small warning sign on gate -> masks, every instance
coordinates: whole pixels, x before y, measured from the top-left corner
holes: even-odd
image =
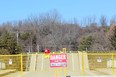
[[[13,64],[12,63],[12,59],[9,59],[9,65]]]
[[[51,54],[50,57],[50,65],[51,69],[53,67],[67,67],[67,55],[65,54]]]

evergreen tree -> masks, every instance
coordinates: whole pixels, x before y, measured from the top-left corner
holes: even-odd
[[[116,50],[116,26],[114,26],[113,31],[113,33],[110,39],[112,47]]]
[[[0,40],[0,54],[14,54],[21,53],[18,51],[21,51],[21,49],[19,45],[17,43],[15,38],[13,38],[11,34],[6,31],[1,35]]]
[[[92,44],[93,40],[92,36],[90,36],[82,38],[81,42],[80,40],[79,50],[83,50],[90,49],[90,47]]]

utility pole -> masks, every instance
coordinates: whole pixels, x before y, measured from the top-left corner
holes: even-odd
[[[17,40],[17,46],[18,44],[19,36],[19,32],[17,30],[16,34]]]
[[[37,43],[37,51],[39,54],[39,45]]]
[[[29,48],[28,53],[30,53],[30,46],[27,48]]]
[[[86,46],[86,51],[87,53],[88,49]]]

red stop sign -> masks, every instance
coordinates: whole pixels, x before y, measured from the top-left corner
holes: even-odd
[[[50,50],[49,49],[45,49],[44,52],[45,54],[49,54],[50,52]]]

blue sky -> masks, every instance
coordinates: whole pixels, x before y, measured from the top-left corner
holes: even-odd
[[[31,15],[39,15],[41,13],[45,13],[50,11],[56,9],[62,17],[63,19],[68,20],[73,20],[71,19],[76,18],[78,22],[79,21],[83,20],[83,18],[91,16],[96,16],[94,17],[98,18],[102,15],[104,15],[108,18],[110,19],[112,16],[116,15],[116,0],[0,0],[0,23],[1,23],[9,21],[15,21],[22,20],[26,18]]]

